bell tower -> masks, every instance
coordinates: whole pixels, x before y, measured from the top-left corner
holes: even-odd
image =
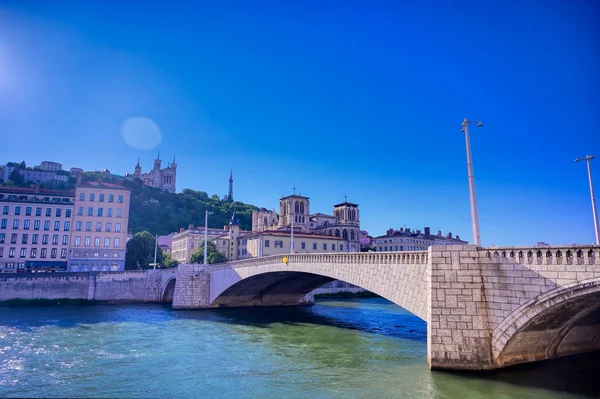
[[[293,222],[294,227],[294,231],[309,232],[310,220],[310,197],[305,197],[295,193],[296,190],[294,186],[294,194],[289,196],[283,197],[280,200],[280,210],[279,227],[291,227]]]

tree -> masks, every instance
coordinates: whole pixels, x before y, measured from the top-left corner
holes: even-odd
[[[177,260],[172,258],[170,254],[164,254],[163,252],[163,256],[164,255],[162,264],[164,268],[171,268],[176,267],[178,266],[178,262]]]
[[[218,250],[215,243],[209,240],[208,242],[207,255],[207,264],[213,264],[227,262],[227,258],[220,252]],[[198,251],[191,255],[190,259],[190,263],[195,264],[204,264],[204,242],[203,240],[199,247]]]
[[[128,270],[147,269],[151,267],[150,264],[154,262],[155,237],[147,231],[143,231],[135,234],[133,238],[127,242],[127,248],[125,264],[125,269]],[[157,263],[163,264],[163,253],[160,249],[157,253]]]
[[[24,177],[20,174],[19,169],[15,168],[12,171],[9,176],[9,180],[13,182],[15,184],[14,185],[18,186],[24,183]]]

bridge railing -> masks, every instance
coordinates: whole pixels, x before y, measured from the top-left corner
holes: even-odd
[[[493,262],[505,263],[538,264],[569,265],[577,264],[580,265],[593,265],[600,264],[600,246],[596,245],[561,245],[559,246],[534,246],[512,247],[489,247],[478,250],[480,258],[486,258]]]
[[[214,271],[222,268],[239,267],[248,267],[280,263],[284,263],[284,257],[287,261],[287,264],[300,263],[307,263],[360,264],[391,264],[395,265],[410,264],[421,264],[426,265],[428,262],[428,251],[406,251],[402,252],[366,252],[344,253],[318,253],[296,254],[286,254],[255,258],[235,261],[211,266]]]

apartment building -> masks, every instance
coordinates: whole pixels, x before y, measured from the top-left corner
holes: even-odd
[[[130,190],[123,186],[101,182],[86,182],[76,186],[72,225],[73,229],[70,240],[69,265],[69,271],[115,271],[124,270],[128,226],[130,199]]]
[[[67,271],[68,252],[75,193],[71,191],[39,190],[39,185],[35,188],[0,187],[0,273],[55,271]]]

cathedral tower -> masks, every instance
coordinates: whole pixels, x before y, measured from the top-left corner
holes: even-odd
[[[294,194],[280,199],[280,210],[279,227],[286,227],[291,226],[293,220],[293,222],[295,231],[309,232],[310,220],[310,198],[295,194],[295,188],[294,190]]]

